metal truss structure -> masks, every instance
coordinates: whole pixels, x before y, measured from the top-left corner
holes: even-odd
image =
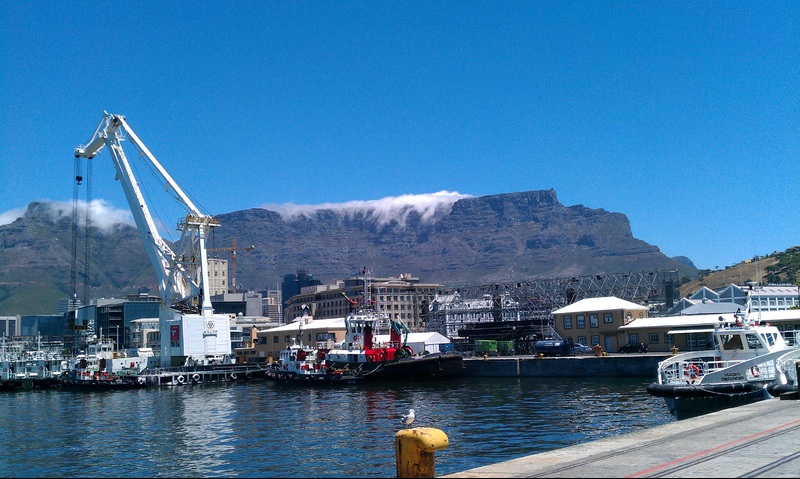
[[[659,270],[647,272],[591,275],[552,279],[530,280],[464,287],[449,292],[457,292],[461,299],[468,300],[491,297],[492,301],[486,303],[485,313],[495,321],[469,325],[461,336],[497,339],[518,339],[535,334],[548,334],[550,317],[553,311],[586,298],[611,296],[651,307],[652,316],[672,306],[679,296],[678,270]],[[449,309],[438,314],[432,311],[429,319],[429,328],[443,325],[447,320],[445,315],[453,315],[456,311]],[[499,298],[510,298],[516,309],[512,315],[517,321],[506,321],[510,313],[504,308],[499,310]],[[468,312],[473,315],[480,312],[473,307]],[[506,305],[510,301],[501,301]]]

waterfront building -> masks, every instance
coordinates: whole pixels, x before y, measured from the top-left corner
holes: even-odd
[[[699,304],[718,303],[732,304],[744,308],[748,302],[748,294],[752,291],[751,311],[779,311],[800,307],[800,288],[794,285],[782,284],[773,284],[761,286],[754,282],[744,286],[731,284],[716,291],[712,290],[705,286],[702,287],[686,298],[682,299],[666,312],[667,315],[694,314],[686,310]]]
[[[281,285],[281,302],[284,315],[280,319],[282,323],[289,323],[297,315],[298,311],[286,312],[290,298],[300,295],[304,288],[321,285],[321,281],[316,279],[304,269],[299,269],[293,274],[288,274],[284,275]]]
[[[553,328],[562,338],[570,338],[575,342],[589,346],[600,345],[607,351],[616,351],[629,340],[638,341],[637,333],[630,333],[626,339],[626,333],[620,330],[622,326],[626,325],[637,319],[648,318],[649,307],[641,305],[612,296],[607,297],[589,298],[583,299],[552,312]]]
[[[228,272],[228,260],[217,258],[207,258],[208,265],[209,295],[213,297],[222,294],[228,293],[229,289]]]

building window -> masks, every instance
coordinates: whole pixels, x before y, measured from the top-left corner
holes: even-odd
[[[278,342],[279,344],[279,338],[277,335],[273,337],[273,343],[277,344]]]
[[[578,336],[577,338],[577,342],[584,345],[587,345],[587,340],[585,336]]]
[[[604,316],[604,323],[613,323],[613,317],[612,313],[605,313]]]
[[[578,329],[584,329],[585,327],[585,316],[581,314],[580,315],[576,315],[576,325]]]
[[[593,335],[591,336],[592,346],[595,346],[600,344],[600,336],[598,335]]]
[[[597,314],[591,314],[590,317],[590,328],[597,328],[599,327],[598,316]]]
[[[649,334],[649,343],[652,344],[658,344],[659,342],[659,337],[658,333],[653,333]]]
[[[563,318],[564,329],[572,329],[572,319],[571,315],[565,315]]]
[[[635,333],[629,335],[629,342],[639,342],[639,335]]]
[[[665,333],[664,336],[664,341],[666,344],[670,344],[674,343],[674,339],[673,335]]]

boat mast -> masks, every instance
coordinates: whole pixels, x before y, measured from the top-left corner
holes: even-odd
[[[364,302],[366,308],[372,308],[371,291],[371,272],[372,271],[363,266],[362,271],[364,278]]]

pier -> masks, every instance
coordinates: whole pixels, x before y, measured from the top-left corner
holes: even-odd
[[[797,478],[800,474],[800,403],[796,392],[778,397],[653,428],[502,462],[440,477],[451,478],[567,477],[744,477]]]

